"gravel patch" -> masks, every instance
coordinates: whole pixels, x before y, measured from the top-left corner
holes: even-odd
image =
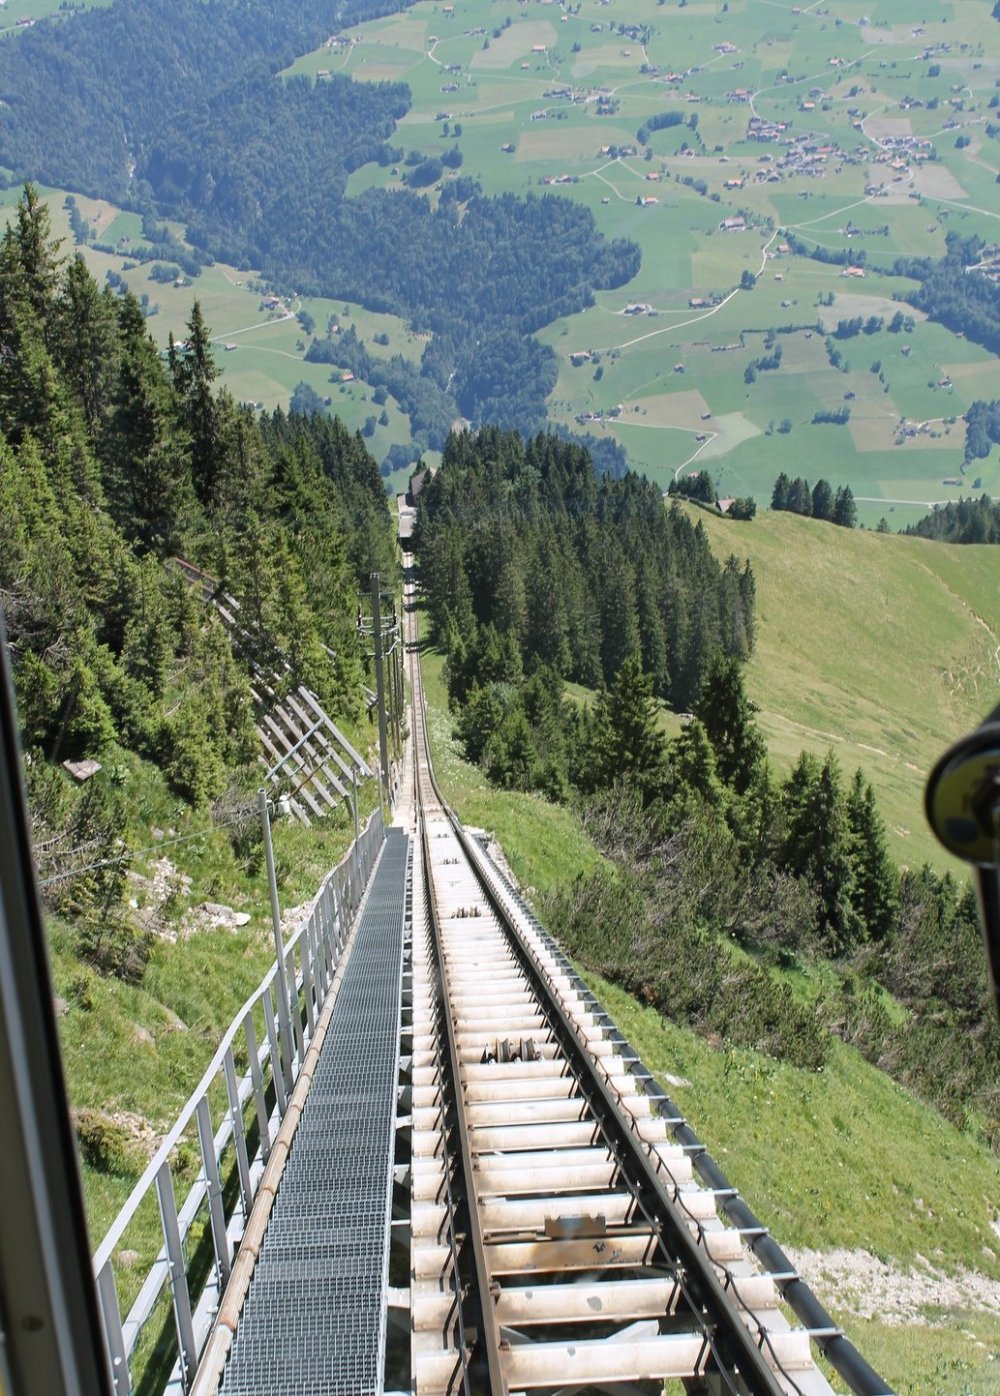
[[[940,1309],[948,1311],[971,1310],[1000,1314],[1000,1284],[983,1274],[962,1267],[953,1273],[944,1273],[922,1257],[918,1257],[919,1266],[904,1269],[888,1263],[864,1250],[833,1249],[829,1251],[791,1250],[787,1253],[798,1271],[825,1304],[865,1319],[877,1319],[889,1326],[907,1324],[920,1320],[927,1321],[927,1310]]]

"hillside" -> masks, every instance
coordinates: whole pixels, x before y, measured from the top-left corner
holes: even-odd
[[[945,1392],[984,1396],[995,1390],[993,1365],[1000,1338],[995,1292],[998,1275],[995,1230],[998,1169],[989,1152],[904,1091],[847,1046],[837,1042],[821,1072],[803,1070],[762,1053],[710,1042],[645,1006],[597,974],[587,974],[591,986],[650,1068],[659,1075],[721,1165],[804,1270],[862,1352],[906,1396],[939,1396]],[[464,761],[451,732],[439,655],[425,648],[423,662],[434,764],[445,794],[467,821],[496,831],[512,866],[535,900],[592,873],[600,857],[572,812],[530,794],[493,790],[480,769]]]
[[[995,702],[1000,673],[1000,605],[995,548],[947,545],[893,535],[842,529],[786,513],[760,512],[751,524],[735,524],[692,507],[702,521],[717,557],[733,553],[750,559],[757,585],[757,643],[744,672],[747,690],[760,708],[759,718],[773,763],[781,772],[789,769],[803,747],[821,756],[832,747],[845,770],[861,765],[873,784],[889,830],[893,855],[900,863],[957,867],[936,843],[923,821],[922,786],[930,767],[947,745],[980,721]]]
[[[148,335],[137,298],[101,290],[80,261],[62,259],[51,237],[46,208],[28,187],[0,246],[0,599],[17,701],[38,879],[49,924],[71,1099],[78,1116],[95,1234],[100,1235],[155,1140],[196,1080],[228,1022],[273,955],[257,794],[262,778],[258,725],[273,736],[268,768],[284,738],[273,724],[278,699],[305,685],[364,750],[371,740],[363,687],[369,665],[356,629],[358,602],[375,570],[389,580],[395,567],[390,519],[377,468],[360,438],[327,417],[251,413],[215,387],[206,326],[197,303],[190,313],[188,341],[164,360]],[[322,831],[283,827],[274,839],[282,903],[306,901],[345,846],[354,823],[342,802]]]

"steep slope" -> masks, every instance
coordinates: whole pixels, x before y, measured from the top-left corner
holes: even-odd
[[[757,585],[757,643],[745,670],[746,688],[760,708],[759,720],[774,764],[784,771],[803,748],[822,755],[832,747],[845,770],[861,765],[872,782],[889,829],[893,855],[901,863],[956,867],[939,849],[925,825],[922,809],[922,786],[931,765],[947,744],[974,726],[997,701],[1000,678],[1000,594],[996,548],[939,544],[915,538],[844,529],[785,513],[761,512],[751,524],[736,524],[693,507],[720,559],[732,552],[750,559]]]

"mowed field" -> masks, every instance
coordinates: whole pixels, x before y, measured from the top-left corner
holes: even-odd
[[[64,0],[4,0],[0,13],[0,34],[8,30],[16,32],[30,23],[48,16],[58,14],[64,7]],[[97,8],[110,4],[112,0],[75,0],[72,9],[77,10]]]
[[[860,765],[871,780],[888,827],[894,858],[911,866],[927,861],[957,870],[959,865],[939,848],[926,825],[922,807],[923,785],[932,764],[950,743],[973,728],[995,704],[1000,674],[1000,577],[995,548],[948,545],[834,526],[765,509],[749,524],[736,523],[687,505],[702,524],[718,557],[749,558],[757,584],[757,644],[744,673],[748,691],[760,709],[759,718],[775,768],[786,772],[804,748],[822,757],[832,749],[847,777]]]
[[[629,285],[596,294],[593,306],[540,332],[558,356],[559,378],[549,404],[553,420],[610,435],[626,446],[633,464],[665,487],[679,473],[708,467],[722,492],[767,498],[780,470],[851,484],[863,522],[905,526],[938,502],[979,491],[1000,494],[1000,451],[964,472],[961,416],[971,401],[996,392],[993,356],[917,316],[905,336],[881,329],[840,343],[841,365],[830,366],[822,341],[839,319],[875,315],[887,324],[915,283],[879,272],[900,256],[942,255],[949,230],[997,238],[1000,122],[992,117],[1000,79],[1000,30],[984,0],[939,0],[916,15],[898,0],[880,0],[860,14],[843,0],[802,8],[745,0],[675,7],[633,0],[627,14],[596,0],[567,5],[548,0],[420,0],[403,12],[340,32],[288,70],[322,81],[332,74],[408,83],[413,102],[393,141],[405,151],[437,156],[457,145],[463,167],[488,193],[553,191],[586,205],[607,237],[631,237],[642,247],[642,269]],[[355,427],[371,415],[367,385],[340,388],[338,373],[302,361],[310,339],[293,315],[305,309],[321,335],[332,316],[367,340],[388,333],[388,350],[418,357],[424,345],[404,324],[354,306],[286,299],[280,311],[260,313],[263,290],[252,274],[219,267],[207,270],[191,289],[147,285],[148,270],[125,272],[129,284],[161,307],[150,325],[159,339],[180,334],[196,293],[220,342],[220,363],[234,394],[270,406],[288,399],[297,382],[306,381]],[[783,250],[788,232],[833,253],[864,251],[870,264],[864,277]],[[95,235],[126,238],[120,259],[88,252],[97,271],[121,270],[139,220],[95,209]],[[365,165],[351,176],[349,192],[399,185],[405,168]],[[783,350],[782,367],[745,382],[745,371],[775,330]],[[408,436],[407,421],[389,405],[389,420],[369,441],[377,457]],[[848,405],[852,416],[844,427],[813,424],[813,415]],[[0,18],[42,7],[51,0],[8,0]],[[693,390],[706,404],[694,424],[687,404]],[[647,123],[668,112],[680,123],[650,131]],[[740,289],[744,271],[757,278],[752,289]]]

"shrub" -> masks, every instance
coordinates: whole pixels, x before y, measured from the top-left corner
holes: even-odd
[[[90,1109],[79,1109],[73,1116],[82,1158],[87,1165],[103,1173],[126,1177],[138,1177],[145,1165],[145,1158],[125,1129],[101,1112]]]

